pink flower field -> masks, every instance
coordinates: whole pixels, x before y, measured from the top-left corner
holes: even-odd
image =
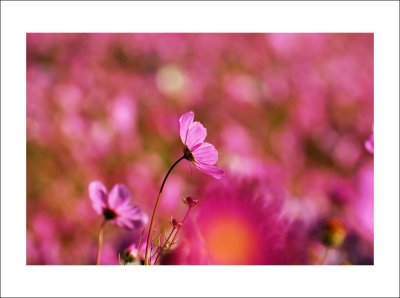
[[[28,265],[359,265],[374,265],[374,34],[263,34],[259,33],[233,34],[162,34],[144,33],[122,34],[49,34],[27,33],[27,49],[27,141],[27,204],[26,261]]]

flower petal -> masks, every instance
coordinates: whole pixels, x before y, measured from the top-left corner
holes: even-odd
[[[191,151],[196,145],[203,143],[207,135],[207,131],[201,123],[196,121],[197,122],[194,122],[190,125],[186,141],[185,145],[186,144]]]
[[[208,143],[205,142],[198,145],[193,148],[192,153],[195,160],[196,161],[200,163],[209,165],[213,165],[217,162],[218,158],[218,153],[214,146],[212,144]]]
[[[129,191],[124,185],[120,184],[116,184],[112,189],[110,192],[108,200],[109,206],[110,208],[115,209],[128,202],[131,198]]]
[[[195,163],[196,167],[200,170],[209,175],[217,179],[219,179],[224,175],[224,171],[220,168],[216,166],[199,163]]]
[[[113,219],[113,223],[122,228],[131,229],[135,228],[134,227],[134,225],[130,220],[123,217],[117,217],[114,221]]]
[[[181,116],[179,120],[180,126],[180,136],[183,143],[186,144],[186,141],[190,125],[193,123],[194,116],[194,112],[190,111]]]
[[[107,206],[107,191],[106,187],[100,182],[98,181],[94,181],[89,184],[88,192],[89,190],[89,196],[92,202],[92,205],[97,214],[101,215],[103,213],[103,209]]]
[[[130,204],[124,204],[119,209],[118,207],[116,211],[118,215],[114,222],[117,225],[121,227],[131,229],[135,228],[139,228],[142,226],[146,225],[148,221],[148,215],[143,212],[136,205]]]

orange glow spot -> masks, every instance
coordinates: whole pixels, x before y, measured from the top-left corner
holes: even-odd
[[[223,215],[219,214],[218,218],[212,218],[208,220],[206,228],[204,232],[204,237],[211,259],[217,264],[250,264],[254,262],[256,243],[256,237],[249,222],[245,219],[241,217],[233,215]]]

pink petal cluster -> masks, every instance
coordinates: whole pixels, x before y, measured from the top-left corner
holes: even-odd
[[[207,135],[207,130],[199,121],[193,122],[194,116],[194,112],[190,111],[181,116],[179,120],[180,126],[180,136],[183,143],[185,145],[184,150],[184,154],[185,158],[194,164],[198,169],[211,176],[219,180],[224,175],[224,171],[215,165],[218,159],[218,153],[213,145],[204,141]]]
[[[148,216],[135,205],[130,203],[131,197],[128,189],[123,184],[116,184],[112,189],[108,195],[107,193],[107,189],[100,181],[94,181],[89,184],[89,196],[92,202],[92,205],[97,214],[104,216],[106,220],[110,220],[114,224],[120,227],[129,229],[138,228],[144,225],[148,222]]]

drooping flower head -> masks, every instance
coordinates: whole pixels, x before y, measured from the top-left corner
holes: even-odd
[[[198,169],[211,176],[219,180],[224,175],[224,171],[215,165],[218,159],[218,153],[213,145],[204,141],[207,135],[207,130],[199,121],[193,122],[194,116],[194,112],[191,111],[186,113],[180,117],[179,121],[180,125],[180,136],[184,146],[184,154],[185,158],[194,164]]]
[[[120,227],[129,229],[138,228],[144,225],[148,222],[148,216],[135,205],[130,202],[131,196],[127,188],[121,184],[116,184],[112,189],[108,195],[107,193],[107,189],[100,181],[94,181],[89,184],[89,196],[92,202],[92,205],[97,214],[104,216],[105,220],[110,221]]]

